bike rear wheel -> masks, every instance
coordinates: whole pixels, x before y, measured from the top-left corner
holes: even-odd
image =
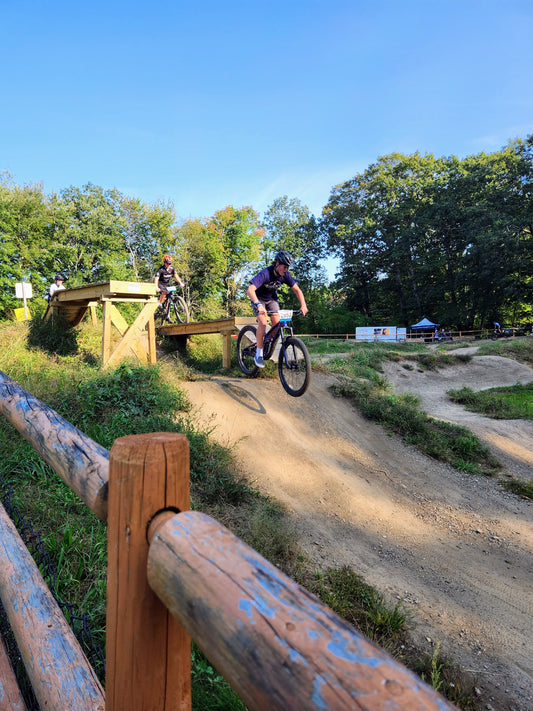
[[[189,323],[189,312],[188,307],[184,299],[180,296],[175,295],[172,299],[170,308],[168,316],[169,323]]]
[[[285,340],[280,352],[278,363],[278,370],[281,383],[286,392],[293,397],[299,397],[305,393],[309,385],[311,377],[311,365],[309,353],[304,343],[299,339],[295,337],[290,337]]]
[[[253,376],[257,374],[258,368],[255,364],[254,360],[257,346],[256,341],[256,327],[248,325],[241,329],[237,340],[237,360],[240,368],[246,376]]]

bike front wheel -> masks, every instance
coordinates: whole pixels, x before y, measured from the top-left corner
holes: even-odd
[[[168,315],[168,319],[170,323],[179,323],[183,324],[189,322],[189,312],[187,304],[183,298],[179,296],[175,296],[172,300]]]
[[[240,330],[237,342],[237,360],[240,368],[246,376],[253,376],[257,374],[258,368],[255,364],[254,360],[257,346],[256,339],[256,327],[248,325]]]
[[[159,305],[156,311],[155,316],[156,325],[160,326],[164,326],[168,318],[169,306],[167,301],[165,301]]]
[[[278,370],[281,383],[286,392],[293,397],[299,397],[305,393],[309,385],[311,377],[311,363],[308,351],[304,343],[299,339],[295,337],[289,337],[285,341],[280,351],[278,363]]]

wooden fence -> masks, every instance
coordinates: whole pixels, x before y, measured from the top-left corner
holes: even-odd
[[[0,595],[41,710],[96,711],[185,711],[191,708],[190,638],[194,639],[212,663],[221,672],[249,709],[290,711],[335,709],[431,711],[455,708],[449,702],[299,586],[209,516],[189,510],[189,447],[185,436],[166,432],[118,438],[108,453],[0,371],[0,411],[100,519],[108,523],[108,567],[105,693],[6,512],[0,505]],[[18,688],[0,645],[0,711],[24,708]]]

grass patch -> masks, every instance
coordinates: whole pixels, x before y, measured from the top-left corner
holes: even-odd
[[[340,569],[328,569],[324,574],[317,576],[313,592],[319,596],[332,610],[362,631],[368,637],[381,646],[390,650],[394,649],[398,640],[404,641],[402,635],[406,630],[406,614],[399,603],[392,608],[386,604],[382,596],[364,581],[361,577],[346,566]]]
[[[533,366],[533,338],[529,337],[518,337],[520,338],[502,339],[495,341],[485,341],[480,344],[476,355],[498,355],[504,357],[510,357],[518,362]]]
[[[384,360],[407,361],[407,365],[414,363],[423,369],[435,369],[470,360],[470,355],[459,355],[430,351],[423,344],[359,344],[352,354],[330,360],[320,366],[324,370],[340,376],[341,383],[333,388],[336,394],[350,399],[366,417],[381,424],[387,429],[401,436],[406,443],[413,445],[432,458],[449,464],[457,469],[483,475],[493,476],[501,466],[488,448],[472,433],[465,428],[428,417],[420,410],[418,397],[412,394],[398,395],[391,394],[387,381],[383,374],[383,364]]]
[[[487,447],[472,433],[464,427],[431,418],[419,409],[419,398],[414,394],[394,395],[373,388],[369,382],[364,383],[353,380],[346,380],[341,384],[333,387],[334,392],[351,400],[367,418],[379,423],[389,430],[401,436],[405,443],[415,446],[429,457],[449,464],[459,470],[490,476],[495,475],[500,466],[498,462]]]
[[[452,400],[465,406],[468,410],[478,412],[496,419],[520,419],[533,420],[533,383],[527,384],[517,384],[513,386],[493,388],[475,392],[466,386],[458,390],[449,390],[448,395]]]
[[[533,500],[533,481],[526,482],[522,481],[512,480],[500,480],[500,484],[507,490],[517,495]]]

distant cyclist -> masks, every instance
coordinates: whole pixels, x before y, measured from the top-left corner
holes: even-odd
[[[168,255],[164,255],[163,264],[158,270],[155,277],[155,282],[156,292],[160,292],[159,301],[160,305],[164,302],[167,296],[171,279],[174,278],[182,289],[184,285],[177,272],[172,265],[172,258]]]
[[[280,322],[278,297],[277,290],[284,284],[288,285],[294,292],[299,299],[301,311],[304,316],[308,313],[306,302],[303,293],[288,270],[294,262],[292,255],[284,250],[279,250],[275,256],[272,264],[261,271],[250,280],[250,285],[246,291],[252,303],[252,307],[258,323],[256,335],[257,345],[255,360],[255,365],[261,368],[265,367],[263,356],[263,346],[267,323],[267,311],[271,316],[272,327]]]

